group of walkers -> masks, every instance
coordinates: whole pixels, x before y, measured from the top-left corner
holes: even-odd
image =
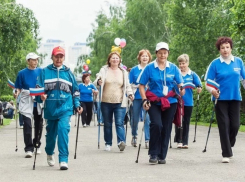
[[[152,56],[149,50],[145,49],[140,50],[137,57],[139,63],[131,69],[129,73],[121,66],[121,55],[117,52],[111,52],[108,57],[106,65],[101,68],[93,84],[88,73],[83,74],[81,84],[77,85],[74,75],[63,63],[65,59],[65,50],[60,47],[54,47],[51,58],[53,63],[43,69],[37,68],[39,56],[34,53],[29,53],[26,58],[28,67],[19,72],[15,83],[16,90],[15,97],[20,97],[19,111],[24,123],[24,137],[26,157],[32,157],[34,148],[37,148],[37,153],[42,153],[40,149],[43,121],[43,116],[47,121],[46,132],[46,145],[47,161],[50,166],[55,166],[54,152],[56,140],[58,136],[59,163],[61,171],[68,169],[68,149],[70,125],[70,119],[74,110],[81,116],[83,127],[89,126],[93,115],[92,110],[96,95],[99,100],[97,115],[102,115],[104,126],[104,132],[105,150],[110,152],[112,144],[112,127],[114,119],[117,138],[117,145],[120,151],[124,151],[126,146],[126,137],[124,123],[126,111],[131,112],[130,122],[132,138],[131,143],[133,147],[137,147],[138,123],[142,117],[144,121],[145,145],[150,156],[149,163],[154,164],[165,164],[166,160],[173,121],[175,125],[175,140],[178,148],[188,149],[189,126],[193,105],[193,87],[184,87],[191,83],[196,89],[199,95],[202,91],[202,84],[198,75],[189,68],[189,56],[185,54],[180,55],[177,59],[179,67],[168,60],[170,52],[169,45],[163,41],[156,45],[155,53],[156,59],[152,61]],[[215,44],[221,56],[212,61],[208,68],[205,76],[206,88],[212,95],[219,129],[223,163],[228,163],[233,154],[231,149],[235,144],[240,122],[240,103],[241,99],[240,88],[240,78],[245,79],[245,72],[243,63],[241,59],[232,55],[232,40],[228,37],[220,37]],[[44,93],[34,98],[30,95],[29,88],[44,88]],[[34,117],[35,130],[34,139],[32,140],[31,118]],[[220,87],[208,84],[210,80]],[[183,132],[178,129],[183,128]]]

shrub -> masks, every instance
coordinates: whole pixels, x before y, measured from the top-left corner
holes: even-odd
[[[202,82],[203,88],[201,93],[199,97],[199,105],[198,109],[199,119],[200,122],[210,122],[210,117],[211,119],[214,104],[211,100],[211,95],[205,88],[204,82]],[[194,105],[192,114],[191,121],[194,122],[196,121],[197,107],[197,94],[195,89],[193,93],[194,101]],[[241,102],[240,119],[240,123],[243,125],[245,125],[245,101],[243,101]],[[241,84],[241,92],[242,98],[245,98],[245,91]],[[214,114],[213,122],[216,123],[216,118]]]

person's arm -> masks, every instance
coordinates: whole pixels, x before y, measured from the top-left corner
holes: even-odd
[[[196,85],[197,89],[197,93],[200,94],[202,90],[202,84],[199,76],[194,72],[193,73],[193,83]]]
[[[128,97],[131,101],[134,100],[134,96],[131,86],[129,82],[128,75],[127,71],[124,71],[124,75],[125,73],[124,78],[125,79],[127,80],[125,80],[126,84],[126,92],[128,96]]]

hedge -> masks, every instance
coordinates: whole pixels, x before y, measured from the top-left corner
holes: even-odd
[[[5,101],[9,101],[14,100],[14,99],[13,95],[4,95],[0,96],[0,101],[3,101],[1,102]]]
[[[199,117],[199,122],[210,122],[214,105],[212,101],[211,100],[211,95],[205,88],[204,82],[202,82],[203,87],[202,91],[199,96],[199,103],[198,112],[197,111],[197,95],[196,90],[193,91],[194,103],[194,104],[191,120],[193,122],[197,121],[196,120],[196,114],[198,113]],[[245,102],[244,99],[241,103],[241,109],[240,111],[241,115],[240,121],[242,125],[245,125]],[[241,90],[242,98],[245,98],[245,91],[241,84]],[[216,118],[214,114],[213,122],[216,123]]]

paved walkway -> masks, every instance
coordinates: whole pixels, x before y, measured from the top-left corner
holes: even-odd
[[[167,158],[167,164],[163,165],[150,165],[148,162],[147,150],[142,147],[138,165],[135,162],[138,150],[130,145],[130,132],[128,132],[127,146],[124,152],[120,152],[116,144],[116,135],[114,135],[112,150],[109,152],[104,151],[103,132],[103,127],[101,131],[101,149],[97,149],[97,133],[98,129],[92,121],[92,126],[86,128],[82,128],[80,123],[79,138],[77,153],[77,159],[74,159],[76,133],[75,120],[72,116],[69,148],[70,152],[69,161],[69,170],[60,172],[58,163],[53,167],[49,167],[46,161],[46,155],[44,150],[45,142],[45,138],[44,133],[42,139],[42,154],[37,156],[36,166],[36,170],[32,170],[34,158],[28,159],[24,158],[24,146],[22,129],[18,129],[18,151],[15,152],[16,145],[15,142],[15,122],[12,122],[10,125],[0,129],[0,182],[26,182],[31,181],[36,182],[53,181],[51,182],[96,181],[121,181],[125,182],[142,181],[158,181],[177,182],[181,181],[192,182],[245,182],[245,133],[238,133],[237,142],[233,150],[235,158],[231,160],[229,164],[225,164],[221,163],[221,152],[218,132],[217,128],[212,128],[206,153],[201,153],[204,148],[207,135],[208,127],[198,126],[197,135],[197,142],[193,143],[194,126],[190,127],[190,136],[189,149],[177,149],[175,143],[172,143],[173,148],[169,150]],[[142,122],[139,127],[141,132],[142,126]],[[58,156],[56,155],[56,161],[58,161]],[[56,146],[56,154],[58,153]]]

